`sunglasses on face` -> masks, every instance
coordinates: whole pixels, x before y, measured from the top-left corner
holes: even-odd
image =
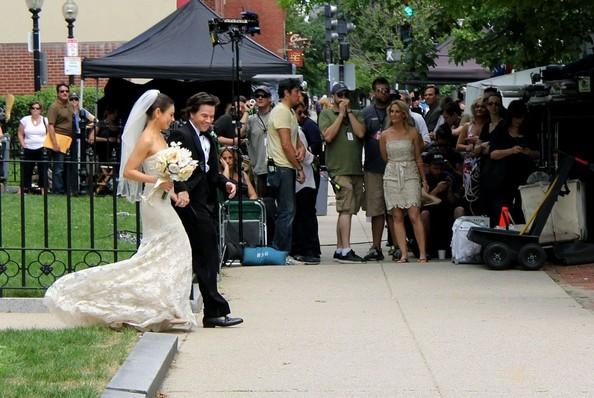
[[[68,90],[59,90],[59,93],[67,93],[70,91]]]
[[[335,94],[338,98],[343,98],[348,97],[348,93],[345,91],[341,91],[343,92],[339,92]]]
[[[254,98],[259,99],[268,98],[268,96],[263,94],[256,94],[254,97]]]
[[[79,101],[79,99],[77,98],[72,98],[68,100],[72,101]]]
[[[41,108],[37,106],[34,106],[29,109],[33,110],[40,110]]]

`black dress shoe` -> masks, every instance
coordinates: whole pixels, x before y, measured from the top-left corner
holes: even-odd
[[[234,318],[227,316],[221,317],[215,317],[203,318],[203,328],[214,328],[215,326],[224,327],[234,326],[243,323],[243,318]]]

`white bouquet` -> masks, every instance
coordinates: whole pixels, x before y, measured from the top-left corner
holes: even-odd
[[[163,177],[170,181],[184,181],[188,180],[198,165],[198,161],[192,159],[190,150],[181,147],[181,143],[177,142],[172,142],[169,147],[159,152],[156,161],[156,168]],[[162,197],[165,198],[167,194],[166,191]]]

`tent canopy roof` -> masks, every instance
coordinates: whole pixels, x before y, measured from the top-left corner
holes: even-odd
[[[123,45],[111,53],[101,58],[84,60],[82,66],[82,77],[154,78],[189,80],[232,80],[233,51],[230,43],[212,47],[209,34],[208,21],[219,16],[198,0],[192,0],[143,33]],[[282,74],[289,74],[293,71],[291,64],[263,47],[248,37],[244,37],[239,46],[239,51],[241,68],[240,79],[244,81],[259,73]],[[227,35],[220,35],[222,39]]]
[[[411,79],[405,83],[437,83],[450,84],[465,83],[489,78],[492,72],[478,64],[473,58],[461,64],[457,65],[450,59],[449,52],[454,38],[449,37],[448,39],[437,47],[437,56],[435,60],[435,65],[429,68],[427,74],[427,78],[423,80],[417,80]]]

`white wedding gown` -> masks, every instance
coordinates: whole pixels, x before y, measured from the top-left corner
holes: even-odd
[[[131,258],[112,264],[90,268],[64,276],[58,280],[47,290],[44,301],[49,310],[65,322],[72,325],[94,325],[101,324],[116,327],[126,324],[142,330],[159,331],[170,329],[175,326],[190,329],[196,326],[196,318],[192,312],[189,299],[192,274],[192,254],[189,240],[179,217],[171,205],[169,198],[162,199],[162,190],[154,190],[153,184],[146,184],[140,207],[142,223],[143,236],[138,250]],[[144,160],[143,167],[145,173],[155,175],[155,154]],[[170,324],[170,320],[184,320],[185,324]]]

